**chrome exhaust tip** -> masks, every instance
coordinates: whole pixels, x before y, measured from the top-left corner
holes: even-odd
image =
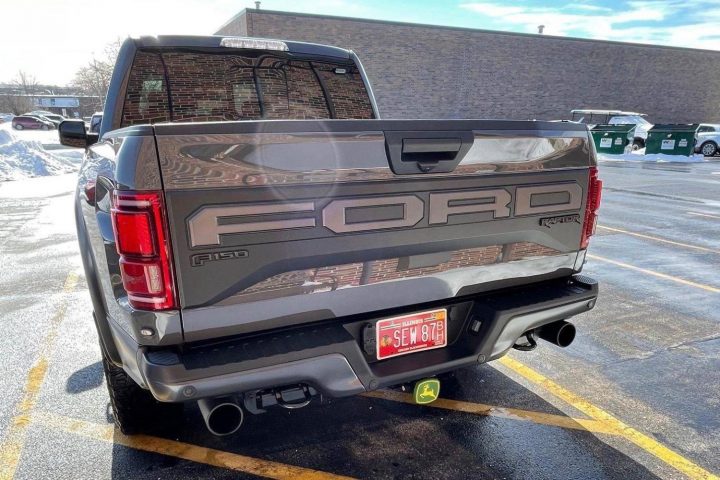
[[[198,401],[198,406],[205,422],[206,426],[211,433],[217,436],[223,436],[230,435],[238,431],[243,422],[244,418],[243,410],[234,397],[220,397],[218,398],[202,399]]]

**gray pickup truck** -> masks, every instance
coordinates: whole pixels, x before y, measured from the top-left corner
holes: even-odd
[[[562,347],[572,343],[576,331],[566,319],[595,307],[598,283],[580,273],[595,225],[601,190],[593,144],[585,125],[563,122],[483,120],[381,120],[368,80],[353,51],[306,43],[234,37],[159,36],[129,39],[122,45],[112,78],[99,134],[87,132],[81,121],[65,121],[58,130],[63,144],[88,148],[78,179],[76,206],[77,230],[115,421],[124,433],[141,432],[163,421],[181,420],[184,403],[197,402],[210,431],[221,436],[238,430],[245,412],[258,413],[274,406],[297,408],[324,397],[338,398],[435,377],[443,373],[497,359],[513,348],[531,350],[539,337]]]

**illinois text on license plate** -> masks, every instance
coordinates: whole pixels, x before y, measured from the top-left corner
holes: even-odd
[[[433,310],[380,320],[376,324],[377,359],[383,359],[420,351],[443,347],[447,345],[447,313],[446,309]]]

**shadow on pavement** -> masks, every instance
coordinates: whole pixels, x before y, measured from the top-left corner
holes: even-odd
[[[558,478],[569,479],[608,478],[657,478],[646,468],[605,443],[590,432],[490,416],[482,416],[367,397],[355,397],[322,404],[316,402],[301,410],[273,409],[262,415],[248,415],[239,433],[229,437],[215,437],[208,433],[196,405],[186,405],[186,424],[175,433],[162,436],[195,445],[286,464],[361,478],[506,478],[519,479]],[[483,365],[442,377],[441,397],[562,415],[556,408],[491,367]],[[243,474],[115,445],[113,456],[113,478],[143,477],[162,478],[243,478]]]
[[[96,362],[72,373],[66,382],[66,391],[71,394],[76,394],[100,387],[102,385],[104,376],[101,362]]]

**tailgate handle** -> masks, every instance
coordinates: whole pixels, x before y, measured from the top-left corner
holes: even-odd
[[[455,132],[451,131],[435,132],[403,132],[389,131],[385,133],[386,145],[386,151],[391,168],[395,174],[442,173],[452,172],[460,162],[472,145],[474,137],[473,132]]]
[[[402,156],[402,161],[414,161],[414,158],[425,158],[430,159],[434,156],[440,159],[448,159],[456,156],[460,149],[462,142],[460,138],[410,138],[403,139]]]

